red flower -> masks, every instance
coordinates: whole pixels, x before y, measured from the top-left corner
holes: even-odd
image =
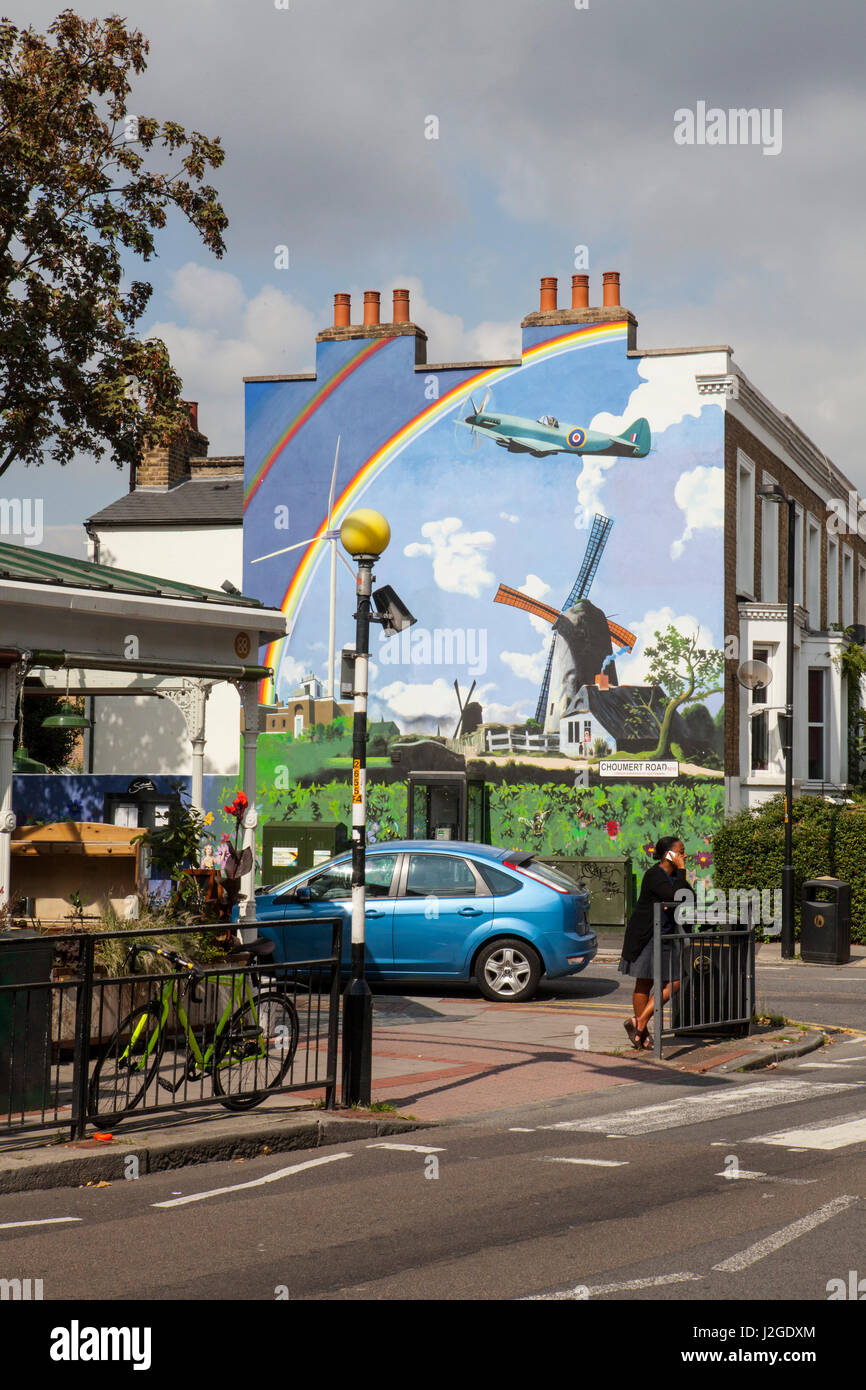
[[[620,824],[615,820],[607,821],[605,828],[608,834],[611,838],[615,838],[620,833]]]
[[[248,800],[245,794],[242,791],[237,794],[235,801],[236,804],[244,808],[248,806]]]

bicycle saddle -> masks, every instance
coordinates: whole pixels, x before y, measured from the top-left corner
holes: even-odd
[[[258,937],[250,942],[242,942],[233,950],[232,955],[244,954],[261,959],[266,959],[274,955],[275,944],[272,939]]]

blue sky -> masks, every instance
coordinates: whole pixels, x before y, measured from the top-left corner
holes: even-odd
[[[521,316],[537,307],[538,277],[555,273],[566,292],[577,244],[588,248],[593,302],[598,302],[602,270],[621,270],[624,302],[638,315],[642,346],[731,343],[742,368],[862,489],[866,484],[857,429],[866,356],[861,329],[866,302],[863,58],[866,11],[858,1],[752,0],[670,0],[661,8],[635,0],[606,0],[579,11],[566,0],[437,0],[296,0],[280,11],[268,0],[129,0],[123,12],[151,38],[150,69],[135,85],[131,109],[173,118],[224,139],[228,159],[215,178],[231,220],[227,256],[217,264],[178,220],[170,221],[148,273],[156,291],[142,327],[166,338],[215,454],[240,452],[243,434],[242,375],[309,370],[315,332],[329,322],[333,291],[351,290],[356,312],[364,289],[406,284],[412,291],[413,316],[430,335],[430,359],[482,358],[515,351]],[[79,520],[126,490],[126,478],[110,465],[81,459],[62,475],[18,468],[6,476],[4,495],[44,497],[47,547],[80,552]],[[755,146],[681,147],[673,141],[674,111],[702,100],[720,107],[751,106],[783,111],[783,146],[774,158]],[[11,0],[3,10],[12,21],[44,29],[61,6],[57,0]],[[289,246],[289,270],[274,267],[276,246]],[[438,118],[438,140],[425,139],[430,114]]]

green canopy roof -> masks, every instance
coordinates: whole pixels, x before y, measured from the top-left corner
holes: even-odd
[[[24,582],[66,586],[71,588],[108,591],[133,594],[142,597],[174,598],[237,607],[263,608],[261,601],[242,595],[180,582],[50,553],[36,548],[0,543],[0,578]]]

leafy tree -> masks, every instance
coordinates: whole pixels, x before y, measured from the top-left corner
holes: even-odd
[[[63,466],[80,450],[101,458],[107,448],[118,467],[136,461],[145,442],[168,443],[188,426],[179,380],[161,340],[137,338],[135,330],[153,291],[148,282],[123,280],[130,253],[147,262],[155,253],[155,232],[165,225],[170,208],[181,212],[217,257],[222,256],[227,219],[214,189],[204,182],[208,169],[221,166],[225,154],[219,142],[175,123],[129,112],[130,77],[145,70],[148,41],[118,16],[86,21],[67,9],[49,27],[47,36],[0,19],[0,477],[15,460],[39,465],[46,454]],[[162,170],[177,155],[178,168]]]
[[[670,747],[673,716],[680,707],[689,703],[703,701],[711,694],[724,692],[724,653],[719,650],[698,647],[699,632],[686,637],[670,624],[663,633],[654,632],[655,644],[646,648],[645,654],[649,662],[647,673],[647,684],[661,687],[666,697],[661,714],[644,696],[635,699],[636,713],[647,716],[658,729],[658,741],[650,757],[665,758]]]
[[[43,728],[43,721],[50,716],[58,715],[67,703],[65,697],[41,696],[23,700],[23,728],[21,741],[31,758],[46,765],[50,771],[58,771],[68,766],[79,740],[80,731],[58,728]],[[19,728],[17,720],[13,737],[17,748],[19,740]],[[73,700],[68,702],[81,711],[82,702]]]

